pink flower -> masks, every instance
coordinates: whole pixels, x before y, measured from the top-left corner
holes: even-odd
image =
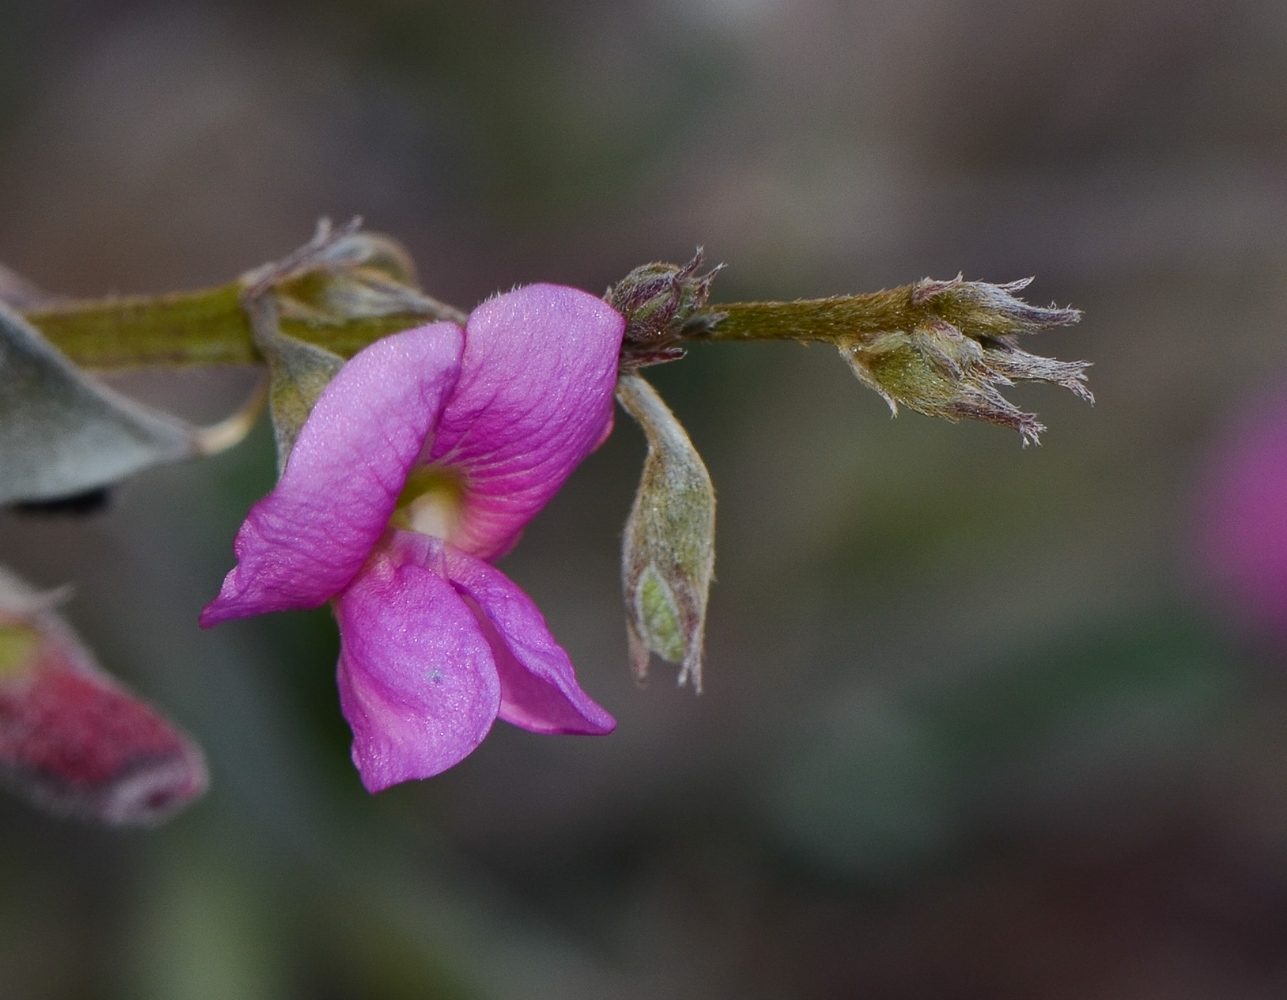
[[[1206,487],[1201,500],[1200,551],[1215,583],[1234,605],[1235,614],[1262,634],[1287,642],[1287,398],[1281,398],[1252,410],[1225,443],[1208,474]]]
[[[342,709],[354,733],[352,756],[370,792],[407,780],[432,776],[459,762],[481,742],[497,717],[534,732],[604,734],[614,729],[615,720],[580,689],[567,653],[555,642],[535,604],[490,562],[514,547],[524,527],[611,429],[613,390],[624,320],[601,300],[580,290],[535,284],[492,299],[472,312],[465,329],[443,321],[387,337],[355,355],[327,387],[302,428],[276,489],[252,508],[235,541],[237,564],[201,617],[203,627],[244,615],[333,603],[343,642],[338,671]]]

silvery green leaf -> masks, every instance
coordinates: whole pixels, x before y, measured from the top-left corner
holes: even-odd
[[[200,428],[126,398],[78,370],[13,309],[0,302],[0,504],[58,499],[94,491],[151,466],[219,451],[241,439],[254,419],[249,409],[212,428]]]
[[[0,264],[0,302],[19,309],[26,308],[49,301],[54,297],[43,291],[26,279]]]

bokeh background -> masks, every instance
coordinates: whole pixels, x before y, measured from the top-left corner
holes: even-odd
[[[624,418],[502,565],[540,604],[590,690],[621,723],[607,739],[540,738],[500,724],[478,752],[445,776],[368,798],[350,765],[332,677],[337,640],[327,613],[280,615],[200,632],[195,617],[230,565],[234,528],[275,477],[269,431],[215,460],[154,470],[117,489],[107,514],[76,520],[0,515],[0,560],[40,585],[76,584],[68,614],[109,668],[165,707],[206,746],[215,779],[210,796],[160,831],[111,833],[45,818],[15,799],[0,799],[0,999],[234,1000],[500,997],[869,998],[880,1000],[1287,997],[1287,652],[1249,637],[1194,555],[1203,477],[1244,408],[1287,383],[1287,10],[1272,0],[560,0],[319,0],[277,3],[149,0],[0,0],[0,260],[51,290],[86,296],[213,285],[303,242],[317,217],[360,215],[410,246],[431,294],[465,307],[514,284],[549,279],[597,291],[646,260],[685,260],[696,244],[727,265],[715,299],[811,297],[956,275],[999,281],[1037,274],[1029,298],[1084,308],[1082,326],[1041,335],[1039,353],[1093,360],[1094,409],[1046,386],[1012,392],[1051,427],[1037,450],[1001,429],[890,415],[827,347],[707,345],[654,376],[708,461],[721,501],[705,695],[677,689],[664,665],[644,691],[629,680],[617,579],[619,534],[644,454],[641,434]],[[200,418],[226,412],[249,379],[244,371],[137,377],[130,388]]]

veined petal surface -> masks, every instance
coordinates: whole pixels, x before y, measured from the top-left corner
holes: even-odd
[[[299,434],[277,488],[252,508],[234,543],[238,565],[228,574],[218,597],[202,612],[201,624],[206,627],[231,618],[293,608],[312,608],[324,603],[352,582],[384,532],[410,470],[424,449],[460,373],[464,333],[456,324],[441,322],[409,330],[377,341],[354,356],[325,389]]]
[[[445,409],[425,460],[459,471],[465,479],[464,508],[459,526],[449,540],[457,547],[481,559],[495,559],[514,546],[524,526],[558,490],[575,467],[593,450],[611,424],[613,392],[625,320],[602,300],[578,289],[537,283],[494,298],[476,308],[467,322],[461,377]]]
[[[338,672],[341,706],[354,734],[352,756],[367,789],[374,793],[402,781],[430,777],[456,764],[480,744],[497,716],[502,693],[491,649],[471,609],[441,573],[442,542],[406,532],[393,532],[354,582],[334,602],[342,643]]]
[[[443,546],[445,573],[458,590],[476,605],[484,634],[492,645],[501,691],[499,717],[512,724],[539,734],[607,734],[616,727],[615,719],[580,688],[567,652],[554,640],[539,609],[529,597],[501,571],[448,545]]]

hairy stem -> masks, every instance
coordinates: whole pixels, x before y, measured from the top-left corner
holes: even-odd
[[[264,359],[256,347],[250,323],[240,303],[242,283],[234,282],[217,288],[155,296],[133,296],[84,301],[62,301],[22,311],[25,318],[74,363],[89,370],[108,371],[142,367],[263,364]],[[424,315],[411,313],[359,318],[336,322],[282,318],[282,332],[347,358],[382,336],[426,322]]]
[[[913,304],[911,286],[899,287],[867,294],[788,302],[722,303],[695,315],[684,328],[685,339],[730,340],[833,340],[839,335],[860,335],[913,327],[923,320],[938,315],[924,304]]]

